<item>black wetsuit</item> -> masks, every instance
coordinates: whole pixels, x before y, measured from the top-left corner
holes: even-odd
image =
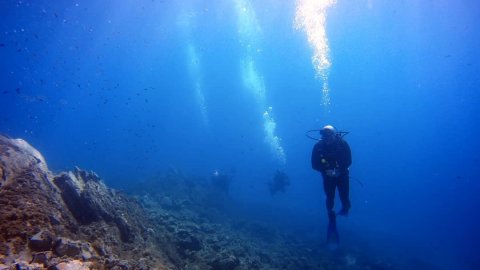
[[[351,151],[348,143],[339,136],[336,136],[333,142],[329,144],[322,140],[315,144],[312,153],[311,161],[313,169],[322,173],[324,190],[326,197],[326,207],[329,214],[333,212],[335,193],[335,189],[338,188],[339,194],[343,209],[348,211],[350,208],[349,191],[349,167],[351,164]],[[335,170],[339,171],[339,176],[337,177],[328,176],[326,172],[328,170]]]

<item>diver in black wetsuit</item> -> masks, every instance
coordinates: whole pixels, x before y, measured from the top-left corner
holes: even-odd
[[[342,205],[342,209],[336,214],[346,216],[351,206],[349,198],[349,167],[351,164],[351,151],[349,145],[335,129],[332,125],[327,125],[320,130],[321,140],[315,144],[312,153],[311,161],[313,169],[321,172],[323,179],[323,185],[326,196],[326,206],[330,220],[335,216],[335,212],[333,211],[335,194],[335,190],[338,188],[339,195]]]

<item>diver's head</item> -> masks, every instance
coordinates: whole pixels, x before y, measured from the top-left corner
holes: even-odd
[[[322,140],[326,141],[328,143],[333,142],[336,137],[336,132],[335,128],[331,125],[325,125],[320,131],[321,137],[322,135]]]

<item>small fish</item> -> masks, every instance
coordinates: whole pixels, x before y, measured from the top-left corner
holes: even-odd
[[[15,90],[17,94],[21,94],[21,89],[20,88],[16,88]]]
[[[5,47],[5,44],[4,43],[0,43],[0,47]]]

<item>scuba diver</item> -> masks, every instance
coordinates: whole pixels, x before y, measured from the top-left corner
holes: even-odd
[[[314,170],[318,171],[322,174],[324,191],[326,196],[326,204],[329,220],[327,239],[329,244],[338,244],[338,233],[336,227],[336,215],[347,216],[351,206],[349,198],[349,167],[351,164],[351,151],[349,145],[342,137],[343,133],[336,131],[334,127],[330,125],[326,125],[320,130],[321,140],[315,144],[312,152],[311,163]],[[333,209],[336,188],[338,190],[340,199],[342,206],[341,210],[336,214]]]
[[[219,171],[220,170],[214,170],[210,178],[211,180],[212,186],[217,190],[225,194],[229,193],[230,186],[232,179],[231,177],[224,173]]]
[[[282,191],[280,192],[285,192],[286,188],[290,183],[289,178],[285,172],[278,170],[277,170],[274,176],[273,181],[269,183],[269,187],[270,193],[271,195],[275,195],[277,192]]]

